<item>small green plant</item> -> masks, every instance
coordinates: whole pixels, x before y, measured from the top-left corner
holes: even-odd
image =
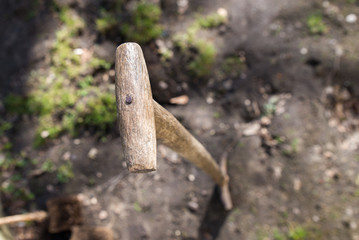
[[[324,22],[323,20],[323,16],[321,14],[315,13],[316,14],[311,14],[307,19],[306,23],[310,33],[314,35],[319,35],[324,34],[328,32],[328,28]]]
[[[276,106],[279,100],[280,99],[276,96],[271,96],[273,97],[270,97],[267,103],[263,105],[264,109],[264,115],[268,116],[273,115],[275,114],[276,110]]]
[[[124,23],[121,27],[121,31],[128,41],[132,41],[140,43],[146,43],[158,37],[162,32],[162,27],[158,22],[160,19],[162,13],[160,8],[156,5],[142,1],[137,4],[131,18],[130,22]]]
[[[195,45],[198,52],[198,53],[188,64],[188,68],[192,74],[198,77],[203,77],[208,75],[211,71],[211,69],[215,61],[216,50],[213,44],[208,42],[199,40]]]
[[[0,119],[0,137],[4,135],[6,131],[10,130],[13,126],[13,124],[9,122],[5,121],[2,122]]]
[[[141,212],[142,210],[142,209],[141,205],[137,202],[136,201],[133,205],[134,210],[137,212]]]
[[[104,9],[101,9],[100,15],[102,16],[95,21],[96,27],[96,29],[103,34],[104,34],[114,28],[118,25],[118,21],[115,16],[114,14],[109,12]]]
[[[49,173],[54,171],[55,169],[53,162],[50,160],[46,160],[41,166],[41,170],[45,172],[49,172]]]
[[[224,16],[217,13],[212,13],[212,14],[205,16],[199,16],[196,21],[196,22],[200,27],[205,28],[215,28],[223,24],[227,21],[227,18]]]
[[[221,66],[221,70],[227,75],[231,76],[232,77],[238,77],[242,72],[246,70],[246,64],[244,58],[237,56],[232,56],[225,58],[224,61]]]
[[[215,46],[212,42],[201,39],[196,36],[199,30],[204,28],[215,27],[219,25],[214,24],[213,17],[215,15],[208,15],[211,17],[205,16],[199,17],[194,23],[190,25],[190,26],[185,33],[176,34],[173,38],[176,47],[178,47],[180,51],[188,61],[187,68],[191,74],[195,77],[202,78],[208,76],[212,72],[211,70],[215,62],[215,58],[217,53]]]
[[[278,229],[275,229],[273,232],[273,239],[276,240],[285,240],[287,239],[285,234],[281,233]]]
[[[72,167],[72,163],[70,161],[66,161],[68,162],[62,164],[58,167],[56,176],[59,183],[66,183],[70,181],[74,176],[73,168]]]
[[[308,234],[307,230],[300,226],[295,226],[297,227],[294,227],[289,230],[289,234],[288,235],[291,240],[305,240]]]

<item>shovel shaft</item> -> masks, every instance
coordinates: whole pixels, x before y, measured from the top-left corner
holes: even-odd
[[[43,211],[37,211],[37,212],[22,214],[4,217],[0,218],[0,226],[2,225],[15,224],[13,223],[24,222],[33,221],[40,222],[47,218],[48,216],[47,212]]]

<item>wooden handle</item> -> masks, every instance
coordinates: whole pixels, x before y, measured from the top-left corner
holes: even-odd
[[[213,178],[222,190],[222,200],[226,210],[232,209],[232,202],[229,194],[228,185],[229,178],[226,171],[222,170],[203,145],[192,136],[178,121],[174,116],[153,100],[146,65],[141,48],[135,43],[126,43],[119,46],[116,53],[116,91],[119,126],[125,158],[127,162],[128,167],[131,172],[146,172],[156,170],[156,138],[204,171]]]
[[[47,212],[43,211],[38,211],[32,213],[22,214],[11,216],[4,217],[0,218],[0,226],[3,225],[12,224],[20,222],[35,221],[39,222],[44,220],[48,216]]]
[[[127,165],[130,172],[148,172],[156,170],[156,139],[154,113],[152,98],[152,94],[147,69],[141,47],[135,43],[124,43],[117,48],[116,55],[116,87],[117,113],[121,140]]]

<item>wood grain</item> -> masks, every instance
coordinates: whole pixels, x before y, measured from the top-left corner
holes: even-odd
[[[122,145],[124,150],[127,166],[130,172],[147,172],[156,170],[156,139],[154,113],[152,99],[152,94],[147,69],[141,48],[137,43],[124,43],[117,48],[116,55],[116,87],[117,115]]]

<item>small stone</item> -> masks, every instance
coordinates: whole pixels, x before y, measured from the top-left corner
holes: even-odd
[[[299,208],[295,208],[294,207],[293,212],[295,215],[299,215],[301,212]]]
[[[206,196],[208,196],[209,192],[206,190],[202,190],[201,193],[201,195],[205,197]]]
[[[166,82],[162,81],[159,82],[159,86],[161,89],[165,89],[164,90],[168,88],[168,84]]]
[[[93,197],[90,199],[90,203],[93,205],[96,205],[98,202],[97,198]]]
[[[305,55],[308,53],[308,49],[303,47],[303,48],[300,49],[300,54]]]
[[[180,95],[182,96],[175,97],[170,99],[169,102],[172,104],[180,105],[184,105],[188,103],[189,99],[190,98],[186,95]]]
[[[180,230],[176,230],[174,233],[176,237],[182,236],[181,235],[181,231]]]
[[[50,184],[46,185],[46,190],[49,192],[53,192],[54,190],[54,186]]]
[[[100,220],[104,220],[104,219],[108,218],[108,212],[104,210],[101,210],[99,214],[99,218]]]
[[[357,223],[353,221],[351,221],[350,224],[350,228],[354,230],[358,229],[357,228]]]
[[[345,17],[345,21],[348,23],[355,23],[357,20],[357,16],[354,14],[350,14]]]
[[[189,201],[191,202],[188,202],[187,206],[189,209],[190,210],[195,212],[196,211],[199,209],[199,204],[198,203],[194,201]]]
[[[214,101],[213,97],[210,97],[210,96],[206,98],[207,105],[208,104],[212,104]]]
[[[73,53],[76,55],[82,55],[84,52],[85,51],[81,48],[77,48],[73,50]]]
[[[115,77],[115,70],[111,69],[109,72],[109,76],[111,77]]]
[[[46,138],[50,135],[49,131],[45,130],[41,132],[40,135],[42,138]]]
[[[325,151],[323,154],[325,158],[329,159],[333,157],[333,153],[329,151]]]
[[[278,166],[274,166],[276,167],[273,167],[274,173],[274,178],[277,180],[281,178],[282,174],[282,167]]]
[[[258,134],[258,133],[260,129],[260,124],[258,123],[252,123],[254,124],[249,124],[245,130],[243,131],[243,135],[246,136],[252,136]]]
[[[88,157],[91,159],[95,159],[97,156],[98,152],[97,148],[91,148],[89,152],[88,153]]]
[[[96,172],[96,177],[98,178],[102,178],[103,174],[100,172]]]
[[[160,175],[156,173],[157,174],[154,174],[153,178],[155,181],[159,181],[161,179]]]
[[[295,191],[299,191],[301,188],[301,180],[299,178],[295,178],[293,181],[293,187]]]
[[[348,216],[353,216],[354,212],[352,208],[346,208],[345,210],[345,214]]]
[[[188,180],[191,182],[194,182],[196,178],[195,177],[193,174],[189,174],[188,176]]]
[[[78,145],[82,142],[81,141],[80,139],[76,139],[72,142],[76,145]]]
[[[270,125],[271,123],[271,119],[269,117],[265,116],[263,117],[262,117],[260,121],[261,125],[266,126]]]
[[[319,216],[315,215],[312,217],[313,222],[318,222],[320,220]]]
[[[66,152],[63,154],[63,158],[65,161],[69,161],[71,157],[71,153],[70,152]]]
[[[224,8],[221,8],[217,9],[217,14],[221,16],[226,19],[228,18],[228,11]]]
[[[102,76],[102,80],[105,82],[108,82],[110,77],[109,78],[109,74],[105,74]]]

